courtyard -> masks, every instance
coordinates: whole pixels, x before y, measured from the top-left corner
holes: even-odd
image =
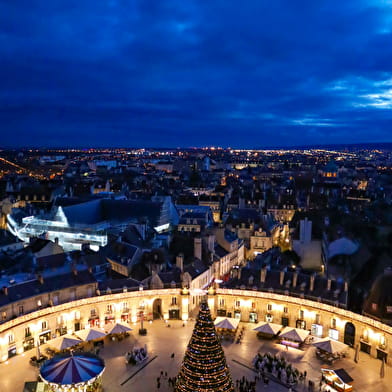
[[[140,391],[157,391],[157,379],[162,374],[167,373],[167,378],[161,378],[160,391],[167,392],[172,390],[168,383],[168,378],[176,376],[181,365],[182,359],[195,323],[190,320],[184,327],[182,321],[171,321],[167,323],[160,321],[145,324],[148,331],[147,336],[139,336],[137,332],[140,325],[132,325],[133,331],[130,336],[121,341],[112,341],[105,337],[105,346],[100,351],[99,355],[105,360],[106,370],[103,376],[103,384],[105,392]],[[321,377],[320,368],[327,366],[319,361],[315,355],[315,347],[307,346],[303,351],[292,348],[288,349],[272,341],[258,339],[255,332],[251,330],[255,324],[241,323],[240,326],[245,326],[245,332],[241,344],[223,342],[226,359],[231,371],[233,380],[235,385],[237,379],[244,377],[253,381],[256,374],[253,370],[252,361],[258,352],[265,353],[278,354],[283,357],[301,372],[306,370],[307,376],[305,381],[295,386],[294,390],[303,392],[308,390],[308,381],[312,380],[315,384],[315,390],[319,391],[319,382]],[[392,391],[392,373],[390,367],[386,365],[384,378],[380,378],[381,361],[371,357],[364,353],[360,353],[358,363],[353,362],[354,350],[350,349],[349,356],[336,362],[331,368],[344,368],[354,380],[354,390],[361,391],[381,392]],[[22,392],[25,381],[37,381],[38,369],[29,364],[29,359],[36,354],[36,348],[10,359],[4,363],[0,364],[0,392]],[[134,347],[144,347],[146,344],[149,358],[141,364],[132,366],[125,363],[124,354]],[[257,391],[287,391],[286,387],[271,380],[267,386],[260,380],[257,385]],[[46,346],[42,346],[40,351],[44,352]]]

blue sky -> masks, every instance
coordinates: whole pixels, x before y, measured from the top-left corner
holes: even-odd
[[[211,145],[249,147],[392,141],[392,0],[248,0],[242,1],[222,0],[0,0],[0,146],[200,146]]]

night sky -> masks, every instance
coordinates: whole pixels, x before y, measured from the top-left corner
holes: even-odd
[[[0,146],[206,146],[259,147],[380,141],[392,141],[392,0],[85,0],[0,0]]]

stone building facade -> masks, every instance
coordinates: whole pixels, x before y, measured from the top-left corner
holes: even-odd
[[[102,295],[98,292],[94,296],[74,300],[57,305],[41,308],[0,324],[0,361],[5,361],[14,354],[20,354],[27,350],[65,333],[72,333],[80,329],[96,326],[109,329],[111,323],[120,322],[138,323],[141,319],[150,321],[155,318],[187,320],[197,306],[203,293],[195,290],[173,288],[165,289],[128,291],[124,288],[120,293]],[[321,337],[329,336],[353,347],[359,346],[360,350],[372,356],[386,359],[387,363],[392,363],[392,327],[368,317],[326,304],[301,298],[267,292],[248,290],[214,289],[210,288],[208,292],[208,300],[211,311],[214,316],[224,315],[238,318],[245,322],[270,321],[276,323],[309,330],[313,335]]]

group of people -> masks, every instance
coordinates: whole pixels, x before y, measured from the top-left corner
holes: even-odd
[[[298,381],[302,381],[306,379],[307,374],[306,369],[304,372],[300,372],[296,369],[289,363],[286,362],[285,358],[274,355],[272,355],[269,353],[262,354],[258,353],[254,359],[253,363],[260,377],[264,376],[268,372],[282,382],[290,386],[294,385],[298,383]]]
[[[157,384],[157,389],[159,392],[161,385],[161,384],[163,381],[167,381],[169,387],[171,387],[174,391],[174,389],[176,382],[176,377],[168,377],[168,373],[166,372],[161,371],[160,375],[158,376],[156,380]]]
[[[256,376],[254,381],[251,381],[246,378],[244,376],[240,379],[237,379],[235,385],[236,383],[236,390],[239,392],[255,392],[256,390],[256,382],[258,377]]]
[[[126,353],[125,356],[125,360],[127,364],[131,364],[133,365],[141,362],[147,358],[148,358],[147,349],[145,345],[144,348],[135,348],[131,351]]]

